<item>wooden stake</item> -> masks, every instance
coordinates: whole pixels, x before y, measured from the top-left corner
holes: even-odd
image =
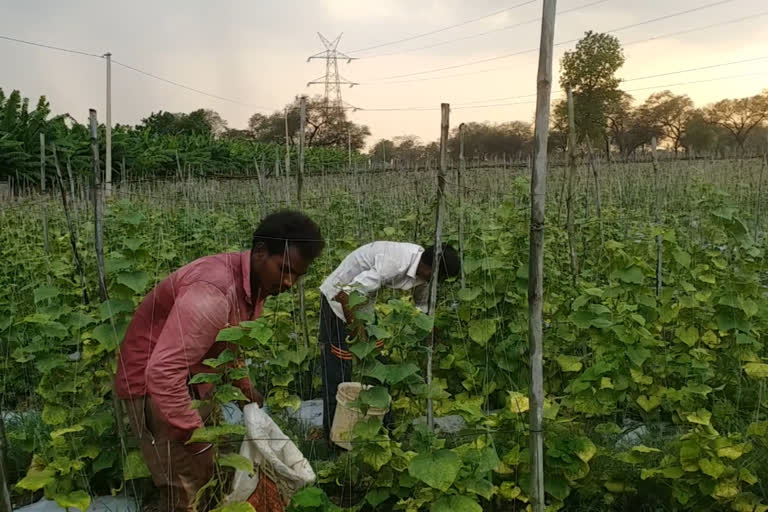
[[[571,267],[573,284],[575,286],[577,282],[579,273],[579,264],[576,249],[576,239],[574,221],[574,182],[577,171],[576,158],[576,136],[574,106],[571,86],[567,86],[568,118],[569,123],[568,142],[568,181],[566,201],[566,208],[567,212],[566,227],[568,235],[569,250]]]
[[[90,108],[89,115],[90,125],[91,145],[93,160],[94,192],[94,227],[99,289],[101,302],[108,300],[108,294],[106,285],[104,255],[103,236],[103,193],[101,185],[100,167],[99,162],[98,129],[97,115],[96,110]]]
[[[651,145],[652,161],[654,173],[654,185],[656,197],[654,212],[654,223],[657,229],[660,229],[660,216],[659,212],[662,207],[661,200],[661,190],[659,180],[659,167],[657,159],[657,141],[654,136],[651,140]],[[662,278],[662,234],[656,235],[657,255],[656,278],[656,295],[659,296],[663,285]]]
[[[43,233],[43,243],[46,259],[50,256],[49,246],[49,240],[47,218],[47,210],[45,194],[46,189],[45,156],[45,133],[39,133],[40,147],[40,172],[41,194],[41,210]]]
[[[442,102],[441,110],[440,164],[437,177],[437,196],[434,252],[430,285],[429,308],[427,313],[434,319],[437,303],[437,295],[440,265],[442,258],[442,241],[443,207],[445,184],[445,180],[448,164],[447,150],[448,142],[450,105]],[[427,348],[426,381],[429,390],[432,384],[432,366],[434,343],[434,329],[431,334]],[[432,432],[434,428],[433,405],[431,398],[427,398],[427,404],[426,418],[428,429]]]
[[[599,174],[599,169],[596,163],[589,136],[587,136],[586,141],[589,164],[591,168],[594,180],[596,199],[596,209],[599,225],[599,229],[601,240],[601,245],[604,244],[604,237],[601,206],[601,192]]]
[[[12,508],[8,486],[8,474],[5,462],[8,445],[5,431],[2,408],[0,406],[0,511],[5,512],[11,512]]]
[[[297,206],[300,211],[302,208],[302,192],[305,157],[305,135],[306,113],[306,96],[300,97],[300,118],[299,141],[297,183]],[[305,347],[309,348],[308,322],[306,315],[305,292],[303,280],[299,280],[298,289],[300,316]]]
[[[537,100],[535,130],[535,157],[532,163],[530,241],[529,280],[528,300],[529,304],[530,358],[530,390],[529,394],[531,445],[531,484],[530,495],[533,512],[545,512],[543,433],[543,324],[543,265],[548,139],[552,79],[553,45],[555,22],[556,0],[544,0],[537,81]]]
[[[302,208],[302,189],[304,168],[305,150],[305,134],[306,112],[306,97],[302,96],[300,99],[300,117],[299,140],[298,156],[299,164],[299,168],[297,174],[297,204],[300,211]]]
[[[78,251],[75,231],[70,213],[66,192],[59,163],[55,144],[53,144],[52,149],[54,161],[61,198],[70,237],[70,241],[75,265],[75,269],[80,279],[84,303],[88,305],[89,301],[85,280],[84,268]]]
[[[460,276],[461,288],[465,288],[465,272],[463,263],[464,259],[463,240],[464,220],[463,201],[464,191],[462,183],[462,176],[465,172],[465,164],[466,166],[464,151],[464,123],[459,124],[459,165],[457,169],[457,189],[458,211],[459,215],[458,224],[458,236],[459,254],[461,265],[461,272]],[[505,170],[506,168],[506,153],[505,155]]]

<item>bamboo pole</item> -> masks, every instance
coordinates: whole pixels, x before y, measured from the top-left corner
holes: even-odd
[[[654,223],[657,229],[660,229],[660,215],[659,211],[662,207],[661,200],[661,190],[659,180],[659,167],[657,157],[657,141],[655,137],[652,137],[651,142],[652,163],[654,172],[655,203],[654,214]],[[660,233],[656,235],[657,256],[656,275],[656,296],[660,295],[663,283],[662,274],[662,245],[663,243],[662,236]]]
[[[591,145],[590,137],[587,134],[586,141],[589,164],[591,168],[595,185],[596,209],[599,225],[599,229],[601,240],[601,245],[604,244],[604,237],[602,215],[601,192],[600,179],[599,171]]]
[[[82,290],[83,300],[86,305],[89,301],[85,280],[84,268],[78,251],[75,231],[72,219],[70,214],[68,201],[63,179],[58,159],[56,146],[52,143],[52,150],[57,179],[66,221],[68,228],[71,246],[73,253],[75,269],[79,277]]]
[[[544,0],[537,81],[537,99],[535,133],[535,156],[532,167],[529,280],[528,299],[529,303],[530,359],[530,390],[529,395],[531,443],[531,486],[530,493],[533,512],[545,512],[543,433],[543,370],[542,366],[543,352],[543,264],[547,166],[547,157],[552,79],[553,45],[555,22],[556,0]]]
[[[95,245],[97,264],[100,299],[104,301],[108,300],[108,296],[105,275],[104,251],[103,240],[103,196],[101,184],[101,174],[99,162],[98,129],[97,115],[96,110],[90,109],[89,113],[91,145],[93,160],[93,167],[94,185],[93,189],[94,197],[94,223]]]
[[[459,216],[458,223],[458,235],[459,255],[461,263],[461,272],[460,276],[461,288],[465,288],[466,282],[465,283],[464,256],[464,242],[463,238],[464,224],[463,198],[464,192],[462,182],[462,176],[465,172],[465,164],[464,145],[465,141],[464,136],[464,123],[459,124],[459,165],[457,169],[457,190],[458,212]],[[505,169],[506,167],[506,155],[505,157]]]
[[[306,114],[306,96],[300,97],[300,121],[299,136],[297,184],[297,201],[298,209],[302,211],[302,195],[303,179],[305,160],[305,136]],[[306,315],[305,292],[303,279],[298,281],[299,311],[305,347],[309,348],[309,332],[308,323]]]
[[[434,251],[430,284],[430,291],[428,311],[429,315],[434,319],[437,303],[437,295],[440,265],[442,258],[442,241],[443,208],[445,184],[445,179],[448,163],[447,151],[448,141],[450,106],[446,103],[441,103],[441,112],[440,162],[437,178],[437,194],[436,217],[434,240]],[[432,366],[434,346],[434,329],[430,336],[427,348],[426,375],[427,388],[431,390],[432,380]],[[434,428],[433,400],[428,397],[426,415],[427,426],[431,432]]]
[[[566,227],[568,236],[569,252],[573,284],[576,285],[579,273],[579,267],[578,256],[576,250],[576,238],[574,222],[574,184],[577,171],[576,158],[576,136],[574,106],[572,91],[570,84],[567,88],[568,118],[568,169],[566,205]]]
[[[47,217],[47,209],[45,197],[46,186],[45,159],[45,133],[39,133],[40,147],[40,167],[41,212],[43,232],[43,245],[46,258],[47,260],[50,254],[49,245],[49,239]]]
[[[757,195],[755,210],[754,229],[754,234],[755,242],[759,244],[760,238],[760,221],[761,207],[763,183],[763,177],[766,167],[768,167],[768,154],[764,154],[759,175]]]

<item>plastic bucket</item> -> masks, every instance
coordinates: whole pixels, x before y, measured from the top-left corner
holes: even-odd
[[[364,386],[358,382],[346,382],[339,385],[337,389],[337,405],[331,428],[330,437],[331,441],[340,447],[349,450],[353,449],[350,441],[352,437],[352,432],[357,422],[364,418],[375,417],[383,418],[390,409],[370,407],[365,415],[357,408],[352,406],[351,403],[358,399],[360,392],[364,389],[368,389],[372,386]]]

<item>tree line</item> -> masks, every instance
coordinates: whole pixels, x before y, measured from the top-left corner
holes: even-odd
[[[619,39],[614,36],[589,31],[562,59],[560,82],[563,93],[570,86],[573,96],[577,142],[584,145],[588,139],[596,150],[625,161],[651,142],[653,136],[675,156],[683,153],[688,156],[707,155],[726,157],[761,154],[768,150],[768,89],[752,97],[723,100],[698,108],[689,96],[665,90],[653,94],[639,105],[628,92],[621,90],[622,82],[616,75],[625,63],[625,57]],[[465,158],[494,161],[528,155],[532,151],[533,128],[530,122],[515,121],[506,123],[473,122],[464,125]],[[423,163],[436,160],[439,149],[436,142],[422,143],[417,137],[406,136],[378,140],[368,153],[375,162],[387,162],[396,166],[401,162]],[[566,98],[554,103],[550,140],[550,151],[565,151],[567,145],[568,111]],[[458,129],[454,127],[448,149],[454,159],[459,155]]]

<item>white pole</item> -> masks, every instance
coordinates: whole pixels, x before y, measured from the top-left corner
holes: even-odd
[[[112,127],[111,108],[112,99],[111,96],[111,52],[104,55],[106,59],[106,122],[105,126],[106,130],[106,137],[105,142],[106,146],[105,169],[105,188],[106,196],[110,196],[112,188],[112,135],[111,131]]]

